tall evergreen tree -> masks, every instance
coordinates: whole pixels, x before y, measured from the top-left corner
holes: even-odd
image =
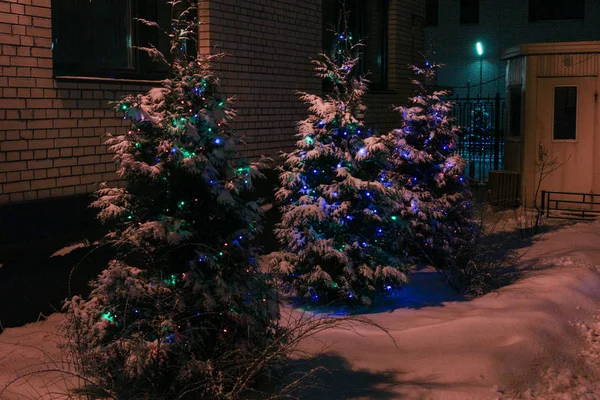
[[[117,228],[107,238],[119,247],[119,254],[91,285],[93,290],[87,300],[76,296],[64,305],[68,313],[65,326],[71,347],[82,360],[83,373],[90,376],[119,399],[175,399],[187,392],[197,398],[224,399],[229,389],[237,385],[247,354],[266,347],[277,330],[278,307],[263,274],[257,270],[252,240],[261,227],[261,209],[256,203],[244,200],[242,194],[252,189],[252,179],[261,176],[257,165],[237,161],[236,138],[228,126],[234,115],[230,101],[219,93],[219,80],[210,69],[215,57],[187,55],[185,47],[195,45],[198,24],[195,8],[191,6],[180,11],[167,32],[171,40],[171,55],[165,56],[153,48],[145,49],[154,57],[168,64],[171,72],[161,85],[142,95],[125,95],[114,107],[132,124],[127,134],[111,135],[107,143],[115,154],[119,175],[126,187],[102,187],[93,206],[100,209],[98,218],[104,221],[116,221]],[[183,2],[174,0],[173,7],[182,7]]]
[[[403,121],[401,127],[387,136],[388,145],[392,149],[389,159],[391,166],[385,178],[395,189],[398,202],[398,209],[393,222],[399,243],[404,251],[417,262],[432,263],[436,268],[443,269],[453,268],[459,261],[456,257],[473,236],[475,227],[471,217],[470,192],[466,180],[462,175],[466,162],[456,153],[456,144],[458,128],[451,125],[450,111],[453,105],[445,99],[446,91],[431,90],[431,84],[434,80],[436,65],[426,64],[425,68],[413,67],[416,78],[413,82],[416,88],[416,93],[410,100],[408,107],[397,107],[396,110],[402,114]]]
[[[351,33],[343,31],[336,34],[333,56],[323,54],[314,63],[317,76],[325,80],[329,88],[323,96],[301,92],[301,99],[309,104],[309,117],[298,123],[297,148],[287,156],[280,176],[281,186],[275,197],[283,203],[283,217],[275,232],[285,250],[281,255],[277,269],[284,279],[296,290],[297,294],[317,303],[326,303],[341,299],[351,303],[371,304],[373,291],[400,286],[406,280],[405,267],[392,249],[396,243],[385,229],[386,223],[395,207],[394,199],[390,196],[392,189],[380,180],[380,171],[386,165],[387,149],[377,132],[367,128],[363,120],[366,108],[362,102],[369,82],[356,73],[360,43],[353,43]]]

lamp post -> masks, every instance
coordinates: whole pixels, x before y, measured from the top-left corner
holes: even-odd
[[[481,99],[482,93],[482,87],[483,67],[483,52],[484,54],[483,46],[481,42],[477,42],[476,45],[476,50],[480,60],[480,73],[479,92],[479,96]]]

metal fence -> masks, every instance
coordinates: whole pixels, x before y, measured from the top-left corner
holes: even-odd
[[[449,98],[454,104],[451,115],[454,119],[453,124],[461,128],[460,135],[457,145],[458,152],[467,162],[466,175],[477,183],[487,183],[490,170],[498,170],[503,169],[505,100],[498,94],[492,98],[475,99],[465,98]]]

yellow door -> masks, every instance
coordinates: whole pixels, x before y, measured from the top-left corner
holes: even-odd
[[[549,173],[542,182],[540,190],[559,192],[593,193],[595,168],[594,151],[596,145],[595,134],[596,79],[589,77],[569,77],[567,78],[538,78],[537,101],[536,141],[537,145],[535,157],[537,161],[536,180],[537,186],[540,172],[540,164],[545,153],[547,162],[545,173]],[[551,208],[591,209],[597,207],[582,206],[579,201],[600,201],[600,196],[592,196],[553,194],[551,198],[564,202],[545,204]],[[543,200],[538,197],[538,204]]]
[[[568,192],[591,193],[593,188],[594,156],[595,137],[594,139],[596,78],[588,78],[574,77],[572,78],[538,78],[537,105],[537,150],[536,159],[539,161],[543,152],[547,153],[547,160],[563,165],[546,177],[541,187],[547,190]]]

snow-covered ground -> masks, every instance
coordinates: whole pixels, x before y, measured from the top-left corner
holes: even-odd
[[[326,344],[329,352],[316,358],[332,370],[324,377],[323,388],[313,390],[300,398],[323,399],[523,399],[600,399],[600,261],[600,225],[593,223],[581,223],[540,235],[533,246],[520,261],[525,276],[514,284],[472,301],[455,300],[438,281],[437,274],[426,271],[419,272],[408,287],[397,298],[397,307],[369,315],[370,319],[388,330],[396,344],[383,331],[371,326],[356,326],[357,334],[339,328],[326,331],[303,343],[303,348],[317,354]],[[61,316],[53,315],[47,321],[5,331],[0,337],[0,387],[15,376],[16,371],[23,372],[40,367],[40,362],[60,355],[55,330]],[[59,392],[64,381],[53,376],[33,375],[28,383],[13,387],[2,395],[0,399],[40,398],[36,393]],[[435,288],[432,296],[426,294],[424,287]]]

